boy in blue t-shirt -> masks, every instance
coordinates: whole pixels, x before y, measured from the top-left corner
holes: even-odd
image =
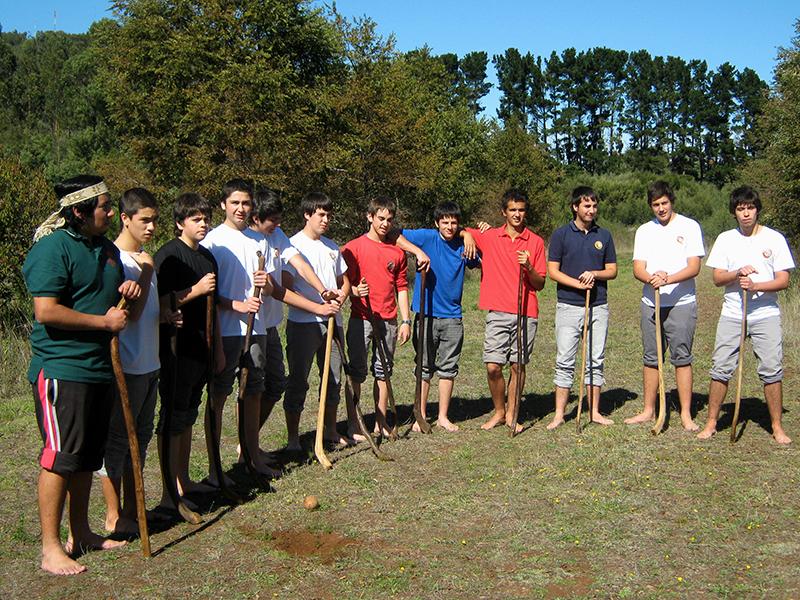
[[[461,212],[457,204],[444,201],[433,210],[436,229],[403,229],[396,243],[403,250],[412,251],[411,247],[406,247],[406,242],[416,245],[430,258],[430,267],[426,275],[425,303],[426,329],[422,368],[421,412],[425,418],[430,382],[435,371],[439,378],[439,410],[437,425],[452,433],[459,428],[448,419],[448,411],[463,343],[463,330],[461,301],[462,297],[465,268],[478,266],[474,246],[468,233],[463,232],[464,240],[460,237],[459,224]],[[419,320],[421,277],[419,270],[416,275],[412,304],[412,309]],[[415,320],[414,329],[414,346],[419,353],[417,335],[418,328]],[[420,431],[415,422],[413,431]],[[469,250],[465,252],[465,243]]]

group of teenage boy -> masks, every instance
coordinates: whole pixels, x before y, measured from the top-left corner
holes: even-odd
[[[221,487],[214,459],[223,407],[244,364],[249,372],[241,396],[240,460],[267,478],[279,475],[272,455],[259,447],[259,431],[283,395],[289,451],[300,451],[300,421],[314,359],[322,376],[329,322],[347,346],[347,358],[332,346],[323,439],[337,447],[364,441],[352,403],[346,403],[347,432],[336,430],[342,368],[347,362],[356,397],[372,372],[376,435],[389,435],[387,409],[395,348],[412,338],[412,309],[417,319],[424,296],[426,343],[420,349],[423,417],[433,375],[438,376],[438,426],[450,433],[459,429],[447,415],[463,347],[462,292],[466,268],[482,267],[479,308],[487,311],[483,355],[494,411],[481,429],[516,425],[514,416],[537,331],[539,312],[537,294],[548,276],[557,283],[555,391],[555,412],[547,430],[563,425],[583,335],[588,331],[588,363],[583,373],[592,421],[607,426],[614,422],[599,412],[609,315],[607,286],[617,275],[616,251],[609,231],[597,225],[598,197],[590,187],[576,187],[571,198],[572,221],[553,232],[546,258],[544,240],[525,226],[528,198],[519,190],[509,189],[501,200],[502,226],[463,228],[458,205],[446,201],[434,209],[434,229],[396,229],[394,201],[383,196],[371,200],[367,209],[368,232],[341,247],[326,236],[335,207],[324,193],[309,193],[302,199],[303,228],[289,239],[280,228],[283,207],[277,193],[235,178],[224,186],[220,202],[225,221],[211,229],[211,205],[198,194],[181,194],[172,206],[176,236],[151,257],[143,248],[153,237],[158,216],[157,200],[143,187],[126,190],[119,201],[121,231],[113,244],[104,237],[114,212],[107,186],[100,177],[79,176],[55,186],[60,208],[40,226],[23,269],[35,310],[29,375],[43,444],[38,492],[42,537],[42,569],[55,574],[75,574],[86,570],[74,557],[89,549],[111,549],[123,543],[94,534],[88,522],[88,501],[93,472],[100,471],[106,504],[105,530],[124,534],[137,530],[131,458],[109,354],[111,337],[117,335],[142,461],[152,435],[158,394],[163,398],[156,428],[159,453],[169,450],[162,499],[152,516],[177,509],[166,485],[171,480],[180,496]],[[708,419],[700,439],[714,435],[721,405],[738,359],[743,294],[748,296],[746,320],[777,443],[791,443],[781,425],[782,391],[781,324],[776,292],[787,287],[794,262],[783,235],[758,223],[761,204],[757,191],[743,186],[732,193],[729,207],[739,226],[718,236],[706,262],[725,294],[712,363]],[[694,281],[705,253],[699,224],[675,211],[676,198],[667,183],[655,181],[647,191],[654,218],[636,230],[633,275],[644,284],[641,303],[644,409],[626,423],[643,423],[654,419],[659,375],[656,336],[662,334],[674,366],[683,428],[698,431],[691,414],[693,343],[697,313]],[[208,380],[211,410],[205,413],[210,475],[201,483],[188,477],[192,432]],[[409,303],[407,252],[416,256],[417,271],[413,302]],[[62,545],[59,528],[66,497],[69,501],[69,538]],[[285,356],[278,330],[284,315],[282,303],[289,304]],[[350,318],[345,336],[340,309],[350,299]],[[661,333],[656,331],[656,293],[660,304]]]

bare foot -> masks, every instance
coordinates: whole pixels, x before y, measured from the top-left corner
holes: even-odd
[[[606,426],[614,424],[613,420],[603,416],[599,413],[597,413],[592,415],[591,420],[594,424],[595,423]]]
[[[701,432],[697,434],[697,438],[703,440],[711,439],[710,438],[717,433],[715,426],[706,426]]]
[[[326,433],[323,438],[324,443],[333,445],[339,447],[346,447],[354,445],[354,442],[349,438],[338,433],[339,432],[335,432],[330,435]]]
[[[72,556],[81,555],[91,551],[99,551],[112,550],[126,545],[127,541],[119,541],[106,538],[90,532],[79,539],[69,539],[64,546],[65,553]]]
[[[690,432],[696,432],[700,430],[700,427],[695,423],[691,417],[685,417],[681,416],[681,423],[684,430]]]
[[[421,431],[421,429],[418,423],[418,422],[415,421],[412,426],[412,431],[418,433],[422,432]]]
[[[654,420],[654,415],[650,412],[643,412],[635,416],[625,419],[624,422],[626,424],[639,424],[649,422]]]
[[[348,437],[356,444],[367,441],[367,438],[359,432],[358,428],[348,428]]]
[[[118,521],[120,517],[118,513],[114,514],[107,513],[105,519],[104,526],[104,530],[108,532],[114,532]]]
[[[374,434],[378,436],[382,436],[388,438],[390,438],[392,434],[390,430],[384,427],[385,428],[378,428],[377,425],[374,429]]]
[[[85,572],[87,568],[68,556],[64,549],[59,546],[56,546],[47,550],[43,550],[42,555],[41,568],[47,572],[56,575],[75,575]]]
[[[523,428],[522,424],[517,423],[515,428],[514,431],[515,434],[522,432]],[[506,426],[507,425],[510,430],[511,428],[511,424],[510,422],[506,422]]]
[[[554,430],[565,422],[563,417],[554,417],[552,420],[546,427],[547,430]]]
[[[439,417],[436,422],[436,425],[444,429],[449,432],[455,432],[459,430],[459,427],[446,418]]]
[[[773,437],[777,443],[785,445],[791,444],[792,442],[791,438],[788,437],[781,427],[777,427],[779,428],[773,427]]]
[[[485,423],[481,425],[481,430],[490,430],[499,425],[505,422],[505,414],[501,413],[495,412],[491,418]]]

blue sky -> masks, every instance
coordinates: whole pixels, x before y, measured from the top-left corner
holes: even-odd
[[[788,45],[794,33],[794,21],[800,17],[800,2],[784,0],[754,0],[639,2],[616,0],[597,1],[509,0],[478,1],[474,0],[337,0],[337,10],[347,16],[371,16],[382,35],[395,34],[398,50],[410,50],[426,44],[436,53],[454,52],[460,55],[473,50],[486,50],[490,57],[511,47],[545,56],[572,46],[579,50],[599,46],[628,50],[646,49],[655,55],[705,59],[713,69],[726,60],[738,68],[751,67],[770,83],[778,46]],[[84,32],[93,21],[109,15],[107,0],[0,0],[0,24],[4,31],[16,30],[31,32],[56,28],[70,32]],[[493,91],[486,101],[492,115],[497,105],[497,94]],[[489,72],[494,82],[494,72],[490,64]]]

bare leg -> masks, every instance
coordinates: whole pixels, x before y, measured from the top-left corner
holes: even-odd
[[[86,567],[80,564],[68,556],[61,544],[59,529],[65,501],[68,482],[67,477],[41,469],[38,484],[38,498],[39,512],[42,535],[42,555],[41,568],[50,573],[58,575],[73,575],[86,571]]]
[[[691,410],[693,383],[693,377],[692,364],[674,368],[680,405],[681,422],[684,430],[692,432],[699,430],[699,426],[693,421]]]
[[[292,451],[299,451],[301,448],[299,437],[299,425],[301,414],[288,411],[285,411],[285,417],[287,428],[287,450]]]
[[[728,387],[728,383],[714,380],[712,378],[709,389],[708,416],[703,430],[696,436],[700,439],[708,439],[714,435],[717,431],[716,427],[721,407],[726,395]]]
[[[589,394],[591,394],[591,417],[592,422],[602,425],[611,425],[615,422],[613,420],[602,415],[599,410],[599,404],[601,392],[601,387],[599,386],[592,385],[587,387]]]
[[[346,408],[348,424],[348,437],[356,443],[366,441],[366,437],[361,434],[359,426],[354,401],[355,403],[355,398],[361,398],[357,395],[353,397],[352,401],[346,401]],[[357,388],[360,394],[360,385],[354,382],[354,393],[356,388]],[[346,392],[344,397],[347,397]]]
[[[337,429],[337,411],[338,407],[327,405],[325,413],[324,433],[323,436],[325,441],[331,443],[348,446],[353,444],[353,441],[349,438],[340,434]]]
[[[207,479],[210,484],[218,488],[221,483],[217,481],[216,470],[216,465],[212,443],[215,443],[219,447],[222,422],[222,416],[225,403],[227,399],[227,395],[217,394],[212,394],[212,397],[207,400],[214,402],[216,426],[215,428],[216,434],[216,439],[212,441],[211,429],[209,421],[209,412],[206,410],[205,429],[209,469]]]
[[[623,420],[627,424],[638,424],[654,420],[655,415],[656,399],[658,391],[658,369],[654,367],[643,366],[643,392],[644,406],[642,412],[635,416]]]
[[[514,411],[519,400],[520,403],[524,394],[525,376],[524,369],[521,375],[519,374],[520,366],[516,363],[512,363],[510,369],[510,374],[507,392],[507,409],[505,417],[506,424],[511,428]],[[521,378],[519,387],[520,391],[520,398],[516,398],[517,381],[517,377]],[[516,434],[523,430],[521,425],[517,423],[516,428]]]
[[[104,550],[113,549],[125,545],[125,543],[107,539],[92,532],[89,525],[88,512],[89,497],[93,472],[79,472],[71,475],[67,487],[69,495],[69,519],[70,541],[66,549],[68,553],[92,550]]]
[[[100,476],[102,490],[106,506],[106,514],[104,527],[106,531],[113,532],[120,517],[121,504],[120,497],[121,480],[117,479],[113,479],[107,476]]]
[[[773,433],[773,437],[775,441],[781,444],[790,444],[792,441],[782,428],[782,382],[776,382],[764,385],[764,393],[770,416]]]
[[[505,381],[502,369],[502,365],[495,363],[486,363],[488,385],[494,407],[494,413],[490,419],[482,425],[480,429],[487,430],[491,429],[505,421],[506,412],[505,399]]]
[[[555,386],[555,412],[552,421],[547,426],[547,430],[553,430],[564,423],[564,416],[568,402],[570,389],[558,386]]]
[[[440,378],[438,383],[439,391],[439,408],[438,412],[437,425],[450,432],[454,432],[458,430],[458,426],[452,423],[449,419],[448,415],[454,384],[454,379]],[[423,396],[423,415],[425,415],[425,400],[427,400],[427,391]],[[430,388],[430,383],[423,381],[423,386],[427,383]]]
[[[423,419],[427,420],[427,402],[430,390],[430,380],[423,379],[421,382],[421,396],[420,411]],[[419,425],[415,420],[412,429],[415,432],[421,432]],[[441,394],[441,379],[440,381],[440,396]],[[441,402],[440,404],[440,410],[441,408]]]
[[[388,386],[384,380],[374,379],[373,393],[375,404],[375,415],[376,419],[375,428],[375,432],[387,437],[390,435],[387,419],[388,403]]]
[[[244,417],[244,434],[245,438],[244,443],[246,446],[252,463],[252,467],[260,474],[270,478],[280,477],[281,471],[273,468],[267,464],[260,448],[259,439],[261,404],[261,394],[254,394],[246,395],[243,403]]]

